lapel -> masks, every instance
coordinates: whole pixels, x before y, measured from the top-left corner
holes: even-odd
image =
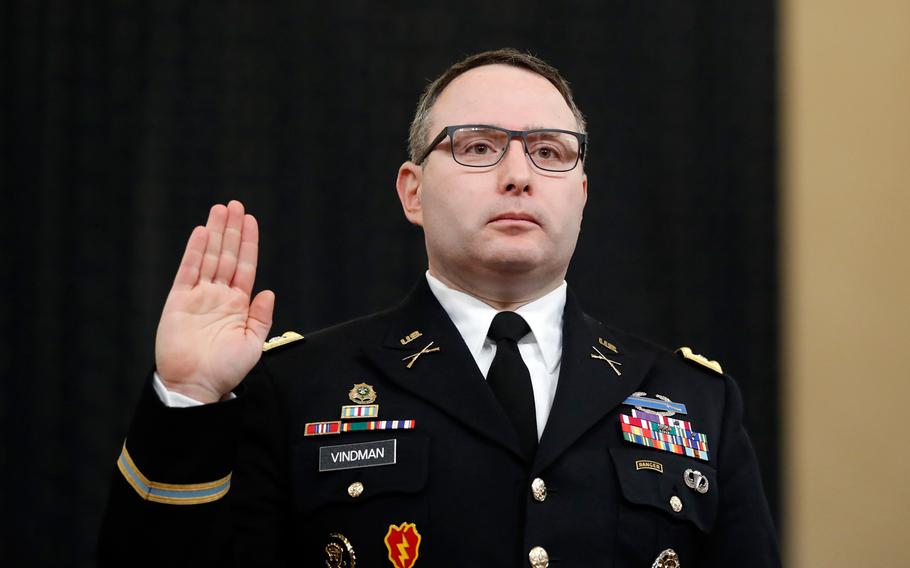
[[[388,334],[379,344],[363,346],[363,353],[387,378],[403,389],[432,404],[477,433],[498,443],[523,460],[515,431],[482,375],[456,327],[433,295],[424,277],[419,282],[399,308],[389,313]],[[409,369],[404,358],[417,353],[431,343],[430,349],[438,347],[439,351],[427,352],[417,357]],[[422,335],[403,344],[401,340],[418,330]]]
[[[637,389],[651,365],[654,357],[653,351],[635,347],[637,342],[621,342],[614,333],[592,320],[589,325],[572,292],[568,290],[564,315],[563,351],[556,394],[534,462],[533,472],[540,472],[553,462],[581,436]],[[607,361],[592,358],[591,353],[596,355],[595,346],[602,355],[622,365],[617,366],[622,375],[617,374]],[[599,342],[601,338],[615,347],[616,353]]]

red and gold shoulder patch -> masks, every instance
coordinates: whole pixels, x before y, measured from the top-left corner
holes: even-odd
[[[422,537],[417,530],[414,523],[404,522],[396,526],[397,525],[391,524],[384,540],[389,552],[389,559],[395,568],[412,568],[416,562],[419,554],[419,548]]]

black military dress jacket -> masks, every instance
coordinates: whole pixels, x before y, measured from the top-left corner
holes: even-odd
[[[330,328],[268,352],[241,385],[234,400],[192,408],[167,408],[148,384],[137,408],[114,478],[100,542],[101,565],[444,567],[528,567],[533,549],[537,567],[649,567],[670,548],[681,567],[779,566],[777,543],[752,447],[743,426],[741,395],[731,378],[602,324],[582,313],[570,290],[566,299],[561,369],[553,405],[532,464],[523,459],[516,434],[451,320],[422,280],[401,306],[391,310]],[[619,421],[632,410],[623,401],[636,391],[663,396],[687,406],[686,420],[707,438],[709,461],[625,442]],[[413,420],[413,428],[305,436],[307,423],[338,420],[354,384],[371,386],[383,420]],[[362,443],[368,448],[395,446],[394,463],[320,471],[320,453],[333,446]],[[404,546],[385,544],[392,527],[410,527],[421,538]],[[686,485],[685,470],[699,471],[708,483],[704,494]],[[431,343],[440,349],[411,357]],[[614,363],[593,357],[595,346]]]

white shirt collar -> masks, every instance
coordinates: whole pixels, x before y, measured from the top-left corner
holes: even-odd
[[[492,320],[498,312],[495,308],[466,293],[451,288],[433,276],[427,270],[426,277],[431,290],[457,328],[472,355],[476,359],[484,346]],[[560,362],[562,349],[563,315],[566,299],[567,284],[564,280],[560,286],[542,297],[522,306],[515,311],[526,320],[532,332],[519,342],[537,342],[547,369],[552,372]]]

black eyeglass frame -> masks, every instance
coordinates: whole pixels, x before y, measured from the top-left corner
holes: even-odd
[[[450,149],[453,160],[460,165],[467,167],[484,168],[493,167],[499,164],[507,153],[512,140],[518,137],[522,140],[524,151],[535,167],[545,171],[564,173],[572,170],[578,165],[579,161],[583,162],[586,152],[587,138],[586,134],[573,131],[551,128],[545,128],[526,130],[511,130],[495,126],[482,124],[446,125],[428,146],[415,162],[419,167],[447,136],[450,140]],[[497,130],[507,134],[508,138],[505,148],[497,161],[487,165],[480,165],[464,164],[455,158],[454,145],[454,131],[464,128],[483,128]],[[573,135],[579,140],[579,151],[575,162],[570,168],[556,170],[539,166],[530,155],[528,149],[528,135],[539,132],[555,132]]]

